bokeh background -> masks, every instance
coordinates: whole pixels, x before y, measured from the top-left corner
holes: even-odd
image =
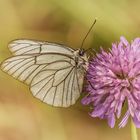
[[[140,15],[139,17],[140,9],[140,0],[61,0],[0,0],[0,62],[11,55],[7,47],[8,42],[14,39],[21,38],[26,38],[40,40],[45,40],[65,44],[74,48],[78,48],[81,44],[82,40],[95,18],[97,18],[97,22],[92,32],[88,37],[84,45],[84,48],[92,47],[98,51],[100,46],[107,49],[111,47],[111,43],[118,41],[121,35],[124,35],[129,41],[140,35]],[[88,108],[81,105],[80,100],[73,106],[66,109],[54,108],[47,105],[32,97],[27,86],[15,80],[11,77],[1,71],[0,72],[0,140],[86,140],[125,140],[131,140],[130,131],[130,123],[128,123],[126,127],[122,129],[118,129],[117,126],[113,129],[109,128],[106,121],[90,118],[88,114],[87,115]]]

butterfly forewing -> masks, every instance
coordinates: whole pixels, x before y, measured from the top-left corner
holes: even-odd
[[[40,54],[45,53],[60,53],[68,55],[73,55],[74,50],[68,47],[66,47],[62,45],[60,45],[53,43],[44,42],[31,40],[16,40],[12,42],[11,42],[8,47],[9,47],[10,51],[15,55],[20,55],[31,54],[35,54],[40,53],[38,54],[42,53]]]
[[[76,101],[79,97],[82,90],[83,80],[84,73],[82,69],[81,70],[77,69],[75,60],[74,51],[73,49],[59,45],[46,42],[35,41],[31,40],[15,40],[9,44],[9,48],[11,52],[12,52],[14,56],[4,61],[1,66],[2,70],[13,76],[15,78],[29,85],[32,93],[35,97],[48,104],[55,106],[63,107],[67,107],[75,103]]]

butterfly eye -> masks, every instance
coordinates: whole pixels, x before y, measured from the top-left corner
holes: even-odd
[[[79,55],[82,56],[84,55],[85,51],[86,50],[82,49],[79,51]]]

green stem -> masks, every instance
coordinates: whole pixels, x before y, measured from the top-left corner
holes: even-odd
[[[132,120],[131,121],[131,134],[132,140],[138,140],[136,127],[135,126]]]

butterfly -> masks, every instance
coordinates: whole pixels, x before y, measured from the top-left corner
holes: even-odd
[[[21,39],[12,41],[8,46],[9,50],[12,52],[13,56],[5,60],[1,65],[1,69],[5,72],[22,82],[28,85],[31,92],[33,96],[50,105],[58,107],[68,107],[72,105],[76,102],[80,95],[82,91],[85,73],[86,73],[88,68],[89,62],[89,57],[86,52],[82,47],[87,36],[96,22],[95,20],[85,37],[80,48],[80,49],[75,50],[69,47],[64,46],[59,44],[40,41]]]
[[[5,72],[22,82],[30,86],[30,90],[33,95],[34,96],[44,102],[50,105],[58,107],[68,107],[76,102],[79,97],[82,90],[85,72],[88,67],[88,58],[83,48],[75,50],[66,46],[53,43],[30,40],[22,39],[24,40],[15,40],[11,42],[8,46],[9,50],[12,52],[13,56],[5,60],[1,65],[1,69]]]

